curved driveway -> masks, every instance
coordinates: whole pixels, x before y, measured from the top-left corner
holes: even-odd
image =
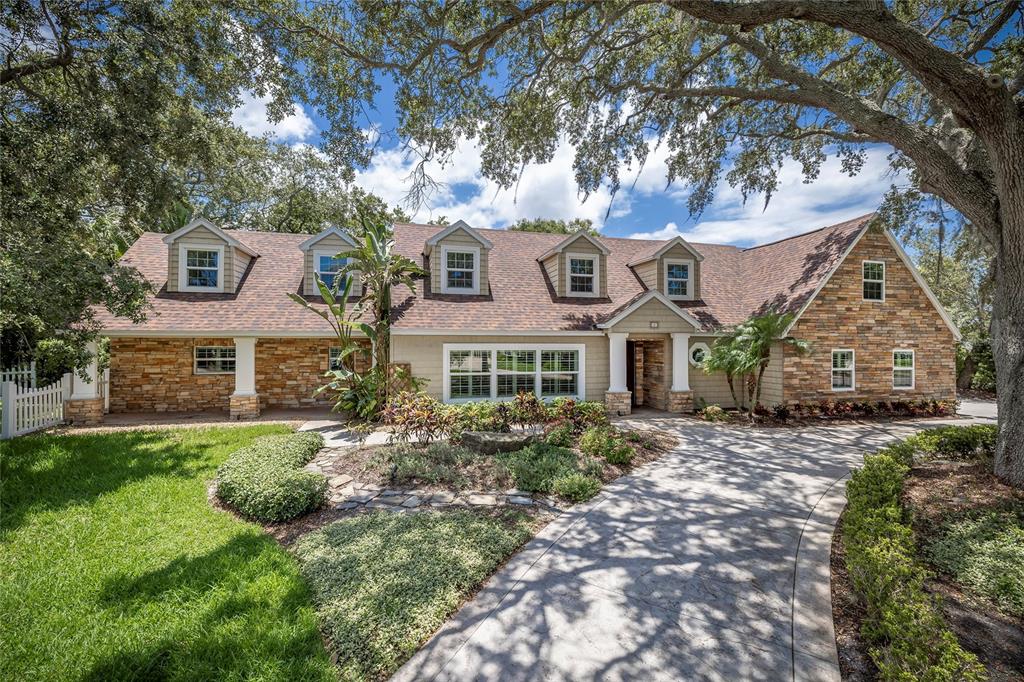
[[[863,454],[914,430],[912,424],[888,424],[787,429],[748,429],[672,419],[653,419],[638,423],[674,432],[681,440],[679,448],[614,483],[593,500],[559,517],[526,546],[397,673],[394,679],[495,680],[750,680],[838,679],[829,590],[829,550],[834,521],[842,508],[845,477]]]

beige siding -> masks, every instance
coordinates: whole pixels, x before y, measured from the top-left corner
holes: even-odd
[[[667,294],[665,282],[665,259],[676,259],[691,260],[693,269],[692,278],[694,292],[693,299],[696,300],[700,299],[701,294],[700,277],[700,264],[695,255],[680,244],[677,244],[666,252],[657,262],[657,268],[656,273],[658,290]]]
[[[397,335],[392,337],[392,360],[397,363],[410,363],[413,376],[426,380],[423,391],[440,399],[443,394],[443,344],[448,343],[460,343],[561,344],[583,344],[585,348],[584,366],[586,400],[602,400],[609,385],[608,339],[603,336],[541,336],[537,337],[523,336],[421,336]]]
[[[232,291],[237,291],[240,283],[251,261],[251,257],[246,253],[237,249],[232,249],[233,253],[234,270],[233,277],[233,286]]]
[[[224,287],[225,292],[230,292],[235,271],[234,258],[234,249],[227,246],[227,242],[205,227],[200,225],[190,231],[168,246],[168,270],[167,291],[172,292],[179,292],[179,253],[181,244],[194,244],[202,246],[224,246],[224,251],[223,273],[225,278]]]
[[[479,295],[485,295],[489,293],[488,262],[488,250],[477,240],[465,231],[460,229],[447,236],[432,247],[430,260],[431,270],[431,288],[434,293],[442,293],[442,279],[444,275],[445,263],[442,255],[444,247],[474,247],[480,251],[479,277]]]
[[[334,234],[329,234],[314,244],[305,252],[304,263],[303,294],[309,296],[318,296],[319,292],[315,279],[315,265],[314,252],[319,251],[329,251],[335,254],[349,250],[353,248],[351,244]],[[353,286],[352,295],[361,295],[361,282],[357,276]]]
[[[641,264],[633,268],[637,275],[648,289],[656,289],[658,286],[658,275],[657,271],[658,263],[656,260],[652,260]]]
[[[784,367],[783,349],[781,343],[774,343],[771,349],[771,356],[762,380],[761,399],[762,404],[771,407],[778,404],[784,403],[783,389]]]
[[[555,254],[542,261],[542,265],[555,292],[556,296],[561,296],[561,287],[559,277],[559,268],[560,254]]]
[[[564,247],[559,257],[559,270],[560,296],[569,296],[568,285],[568,254],[581,254],[598,256],[599,277],[597,297],[607,297],[607,257],[593,244],[588,239],[580,238]]]
[[[694,331],[694,327],[667,308],[665,304],[657,300],[650,300],[613,327],[610,331],[619,332],[654,333],[690,332]],[[659,327],[652,329],[650,322],[657,322]]]
[[[717,404],[727,409],[735,406],[724,374],[720,372],[709,374],[705,373],[702,368],[691,365],[688,358],[686,358],[689,368],[689,381],[695,406],[699,406],[701,399],[708,404]],[[706,337],[690,336],[690,346],[700,342],[705,343],[709,348],[713,346],[716,339],[712,337]],[[739,391],[739,383],[736,387]]]

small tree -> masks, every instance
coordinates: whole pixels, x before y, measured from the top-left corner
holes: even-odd
[[[752,411],[760,402],[763,376],[770,361],[771,349],[774,343],[778,342],[793,348],[799,355],[808,352],[809,344],[805,341],[784,335],[794,317],[791,313],[784,314],[771,310],[763,315],[751,317],[736,328],[735,344],[745,357],[745,366],[749,367],[751,380],[748,385]]]
[[[751,370],[748,357],[737,344],[737,334],[734,330],[725,336],[718,338],[706,356],[702,364],[703,371],[708,374],[719,372],[724,373],[736,409],[740,410],[742,393],[738,396],[736,391],[735,382],[738,376],[742,380]]]

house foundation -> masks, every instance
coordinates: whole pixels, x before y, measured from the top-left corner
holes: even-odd
[[[64,401],[64,418],[67,423],[77,425],[95,425],[103,422],[103,417],[104,399],[101,397],[78,399],[72,399]]]

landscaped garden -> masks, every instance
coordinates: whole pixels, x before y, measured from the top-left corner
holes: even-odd
[[[995,438],[995,426],[951,426],[924,431],[865,457],[865,465],[854,473],[848,487],[849,504],[838,527],[833,548],[833,598],[839,650],[844,679],[1019,679],[1024,673],[1024,494],[999,482],[990,471]]]

